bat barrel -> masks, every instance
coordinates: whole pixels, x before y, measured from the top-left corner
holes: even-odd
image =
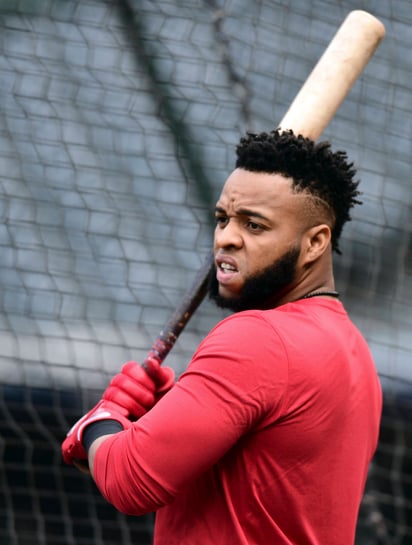
[[[327,126],[379,45],[385,34],[385,27],[379,20],[369,13],[361,10],[355,10],[350,12],[338,30],[292,103],[279,125],[282,130],[292,129],[297,134],[316,140]]]

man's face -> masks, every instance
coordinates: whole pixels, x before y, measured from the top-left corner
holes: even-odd
[[[209,286],[210,295],[219,306],[237,311],[254,308],[270,308],[291,287],[299,274],[298,267],[303,229],[302,215],[303,197],[291,191],[291,180],[277,174],[255,173],[241,169],[237,169],[228,177],[216,206],[216,225],[214,242],[215,272]]]

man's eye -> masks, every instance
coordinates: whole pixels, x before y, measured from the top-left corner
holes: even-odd
[[[215,217],[216,225],[221,226],[225,226],[227,224],[228,218],[225,216],[217,216]]]
[[[257,223],[252,221],[248,221],[247,224],[248,229],[251,231],[260,231],[264,228],[259,224]]]

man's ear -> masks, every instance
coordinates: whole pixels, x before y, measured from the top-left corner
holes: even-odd
[[[302,240],[301,256],[304,265],[309,264],[318,259],[330,248],[331,240],[331,228],[326,224],[319,224],[307,230],[304,234]]]

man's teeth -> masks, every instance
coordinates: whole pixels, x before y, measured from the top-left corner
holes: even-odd
[[[219,266],[225,271],[236,271],[236,268],[233,266],[227,263],[223,263]]]

